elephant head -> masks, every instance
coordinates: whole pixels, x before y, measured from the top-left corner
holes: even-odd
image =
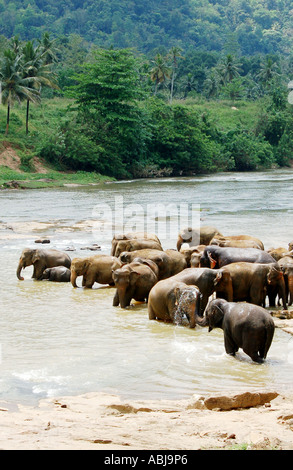
[[[184,315],[186,316],[189,322],[189,327],[194,328],[196,324],[196,319],[200,318],[200,303],[201,295],[199,289],[195,286],[187,286],[183,288],[177,286],[174,291],[175,297],[175,302],[176,310],[174,316],[174,321],[180,323],[181,323]]]
[[[223,303],[226,303],[226,301],[222,299],[215,299],[210,302],[205,311],[205,315],[204,318],[196,322],[201,326],[208,326],[208,330],[209,332],[213,330],[215,328],[221,328],[224,316],[224,311],[222,307]]]
[[[17,277],[20,281],[25,279],[21,276],[21,271],[27,267],[27,266],[31,266],[35,261],[36,254],[37,250],[35,249],[25,248],[27,249],[24,249],[20,257],[17,269]]]
[[[131,299],[133,298],[133,294],[135,289],[135,285],[140,275],[140,273],[129,267],[129,265],[124,268],[118,269],[112,271],[112,275],[115,286],[117,290],[117,294],[121,308],[125,308],[130,305]]]
[[[215,277],[214,282],[215,290],[217,293],[221,293],[221,297],[223,296],[225,299],[231,302],[233,301],[233,284],[231,274],[223,268],[224,269],[219,269]]]
[[[73,287],[78,287],[76,283],[77,276],[81,276],[85,274],[88,267],[88,260],[85,258],[76,258],[72,260],[71,269],[71,274],[70,281]]]

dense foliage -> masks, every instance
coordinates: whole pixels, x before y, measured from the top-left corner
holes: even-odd
[[[292,2],[288,0],[166,0],[162,1],[148,0],[37,0],[0,0],[0,33],[7,37],[18,35],[25,40],[41,37],[43,31],[50,31],[56,36],[68,35],[76,33],[87,41],[92,42],[101,47],[113,46],[119,48],[138,47],[140,51],[146,53],[162,46],[168,49],[171,44],[187,49],[199,48],[210,51],[222,51],[231,46],[242,54],[247,55],[259,53],[289,52],[292,48]]]
[[[8,122],[19,119],[11,110],[18,103],[26,102],[26,142],[37,153],[61,170],[92,171],[119,178],[171,175],[186,175],[225,170],[247,171],[291,164],[293,157],[292,105],[288,101],[288,87],[293,71],[290,0],[165,0],[160,2],[136,0],[84,1],[0,0],[0,96],[7,111],[6,127],[2,132],[11,135]],[[69,99],[72,106],[57,113],[48,126],[29,132],[28,119],[43,98]],[[244,103],[256,104],[252,123],[245,114],[234,122],[232,112],[240,114]],[[221,115],[224,106],[228,106],[230,122]],[[212,102],[216,108],[214,114],[206,111]]]

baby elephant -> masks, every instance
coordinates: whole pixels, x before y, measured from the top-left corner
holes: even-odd
[[[244,302],[228,302],[223,299],[215,299],[210,302],[205,312],[205,318],[198,323],[204,326],[208,326],[210,331],[214,328],[221,328],[224,332],[224,341],[226,353],[234,356],[238,349],[242,348],[245,353],[254,361],[259,363],[263,362],[266,357],[272,342],[275,327],[274,322],[270,314],[262,307],[252,304]]]
[[[63,266],[57,266],[59,267],[48,268],[44,271],[42,275],[41,280],[47,280],[55,282],[70,282],[71,272],[71,270]]]

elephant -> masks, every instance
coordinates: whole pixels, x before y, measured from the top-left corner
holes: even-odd
[[[112,276],[116,288],[116,292],[113,301],[113,306],[117,306],[120,304],[121,308],[125,308],[129,306],[132,299],[139,301],[147,301],[151,288],[158,282],[158,278],[153,269],[147,264],[137,261],[131,263],[123,266],[113,271]]]
[[[27,267],[33,265],[34,268],[32,278],[38,280],[40,280],[45,269],[54,267],[59,266],[71,267],[71,259],[68,254],[54,249],[37,249],[25,248],[22,252],[19,261],[17,269],[17,277],[20,281],[25,279],[21,276],[21,271]]]
[[[165,252],[168,255],[170,259],[170,269],[171,275],[174,275],[186,268],[187,268],[187,263],[184,255],[174,249],[166,249]]]
[[[70,269],[63,266],[56,266],[58,267],[49,268],[45,269],[45,270],[42,275],[41,280],[47,280],[55,282],[70,282],[71,276],[71,271]]]
[[[288,302],[288,305],[291,306],[293,302],[293,258],[290,256],[285,256],[279,260],[278,263],[284,275],[285,282],[286,288],[286,294]]]
[[[292,250],[291,252],[284,248],[281,247],[277,248],[271,248],[266,251],[277,261],[286,256],[291,256],[291,258],[293,258],[293,254]]]
[[[121,267],[121,263],[119,259],[109,255],[99,254],[94,256],[83,258],[73,258],[71,266],[71,278],[70,280],[73,287],[77,288],[76,280],[78,276],[83,276],[82,286],[88,288],[92,288],[95,282],[101,284],[105,284],[114,285],[112,275],[112,271]]]
[[[196,255],[200,258],[199,253],[200,255],[203,251],[206,245],[196,245],[198,246],[182,247],[180,249],[180,254],[181,252],[184,256],[187,264],[187,268],[190,267],[191,267],[191,260],[194,254],[194,265],[195,263]],[[198,264],[199,266],[199,262],[198,260]],[[196,267],[198,266],[193,266]]]
[[[228,236],[221,236],[217,235],[211,240],[210,245],[216,245],[221,247],[225,247],[248,248],[254,248],[264,250],[264,245],[262,241],[257,238],[248,235]]]
[[[162,280],[156,283],[149,293],[148,304],[148,311],[149,319],[152,320],[156,319],[177,324],[182,324],[185,316],[186,316],[190,328],[195,328],[196,324],[195,320],[196,316],[200,317],[200,303],[201,295],[199,289],[195,286],[187,285],[184,283],[171,278]]]
[[[175,275],[170,278],[178,281],[183,282],[188,285],[196,285],[199,289],[201,294],[200,311],[201,315],[202,315],[208,303],[209,298],[212,294],[218,290],[223,290],[228,298],[232,301],[233,299],[231,287],[232,283],[230,274],[222,269],[198,268],[188,268]]]
[[[130,240],[118,240],[116,245],[115,254],[116,257],[119,257],[122,252],[127,251],[136,251],[142,249],[154,249],[162,251],[163,249],[160,242],[154,240],[146,239],[134,239]]]
[[[274,258],[268,253],[263,250],[252,248],[219,247],[214,245],[210,245],[206,247],[200,260],[200,267],[220,268],[226,265],[231,263],[244,261],[247,262],[256,263],[254,262],[265,264],[271,263],[275,263]]]
[[[231,301],[246,301],[250,303],[265,307],[266,294],[269,298],[269,303],[271,307],[275,307],[275,299],[277,294],[282,298],[283,308],[287,310],[287,301],[284,277],[281,269],[277,263],[267,264],[243,262],[235,262],[227,265],[221,268],[222,272],[229,274],[231,281],[228,286],[226,281],[229,277],[223,277],[218,283],[217,296]]]
[[[216,299],[211,301],[206,309],[204,319],[196,317],[196,323],[202,326],[208,326],[209,332],[216,328],[221,328],[224,333],[224,345],[227,354],[234,356],[240,347],[254,362],[262,363],[266,358],[273,339],[275,327],[273,319],[270,313],[262,307],[246,302],[229,302],[224,299]]]
[[[202,226],[202,227],[195,229],[188,227],[181,230],[178,235],[177,244],[177,249],[179,252],[183,243],[187,243],[191,246],[195,246],[201,244],[208,245],[215,235],[222,235],[217,228],[209,226]]]
[[[175,257],[175,250],[172,250],[168,253],[164,251],[149,249],[144,249],[131,252],[122,252],[119,258],[123,264],[128,264],[138,257],[150,260],[156,263],[159,269],[159,280],[167,278],[177,273],[181,270],[185,260],[181,253],[179,257]]]
[[[115,256],[119,257],[116,254],[116,250],[117,244],[119,241],[126,240],[141,239],[152,240],[157,242],[160,243],[160,241],[157,235],[151,233],[143,232],[129,232],[131,233],[123,234],[118,234],[113,236],[112,243],[111,252],[111,256]],[[123,251],[127,251],[129,250],[125,250]]]

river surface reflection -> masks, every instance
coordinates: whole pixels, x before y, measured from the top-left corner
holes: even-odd
[[[23,248],[29,246],[36,247],[34,239],[45,236],[51,239],[50,247],[63,250],[69,247],[76,250],[68,253],[73,257],[93,255],[93,251],[83,250],[94,242],[100,244],[102,252],[109,253],[114,221],[121,223],[121,213],[116,213],[123,196],[122,207],[123,215],[132,214],[128,228],[135,222],[144,223],[148,205],[171,204],[175,211],[188,206],[195,218],[200,216],[202,225],[215,225],[224,235],[245,233],[259,237],[267,247],[285,246],[293,239],[292,197],[293,170],[282,170],[256,173],[232,173],[189,178],[147,180],[112,183],[94,186],[25,191],[17,190],[0,192],[0,227],[1,287],[0,344],[1,348],[0,379],[0,400],[33,403],[40,398],[97,391],[116,393],[124,397],[174,399],[186,398],[195,393],[202,394],[218,391],[254,390],[260,388],[286,390],[293,385],[293,338],[277,328],[266,363],[262,365],[255,364],[242,352],[237,359],[225,355],[222,330],[214,330],[210,333],[198,326],[195,330],[148,320],[146,304],[136,304],[125,310],[112,306],[114,288],[97,286],[91,290],[73,289],[71,285],[32,281],[32,268],[24,270],[24,282],[18,281],[15,274],[19,256]],[[164,248],[176,248],[177,233],[173,230],[178,221],[177,214],[171,212],[166,219],[170,225],[162,241]],[[160,221],[160,215],[150,214],[147,227]]]

